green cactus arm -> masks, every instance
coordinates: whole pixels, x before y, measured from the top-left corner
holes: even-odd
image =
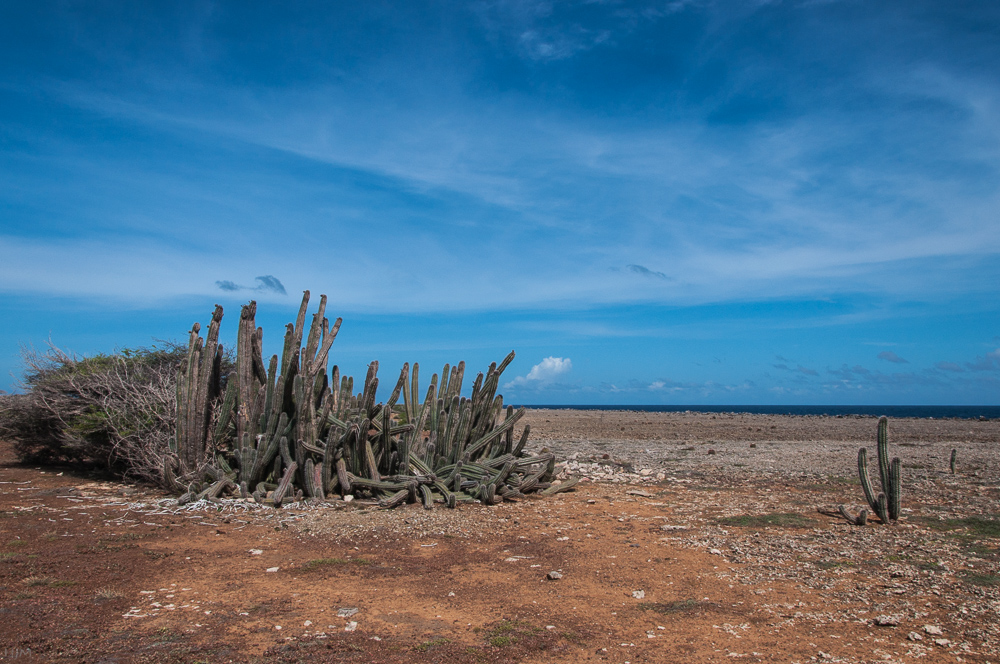
[[[315,466],[314,461],[309,457],[305,462],[302,476],[305,492],[308,497],[312,498],[317,496],[317,490],[314,481],[314,476]]]
[[[553,485],[541,491],[541,495],[549,496],[569,490],[575,487],[579,483],[580,479],[579,477],[574,477],[557,485]]]
[[[513,456],[521,457],[523,455],[523,451],[528,441],[530,433],[530,424],[526,424],[524,428],[517,444],[512,451]]]
[[[873,511],[877,512],[877,499],[871,484],[868,470],[867,453],[866,448],[860,448],[858,454],[858,467],[859,477],[866,501]]]
[[[898,520],[900,515],[901,507],[901,483],[902,467],[900,459],[897,457],[892,459],[890,467],[890,481],[888,501],[888,516],[893,520]]]
[[[287,492],[291,486],[296,471],[298,467],[296,463],[292,462],[286,469],[272,497],[275,507],[280,507],[285,497]]]
[[[879,475],[881,484],[882,492],[889,494],[890,490],[890,462],[888,452],[887,416],[881,416],[878,421],[877,438],[877,451],[879,467]]]
[[[385,509],[390,509],[402,504],[406,501],[409,495],[409,491],[406,489],[401,489],[387,498],[379,500],[379,507]]]
[[[478,440],[465,451],[473,457],[483,448],[498,438],[510,427],[514,426],[526,412],[524,408],[520,408],[514,415],[506,420],[492,431]]]
[[[881,521],[886,524],[890,524],[890,520],[888,512],[888,501],[886,495],[883,493],[878,493],[875,512]]]

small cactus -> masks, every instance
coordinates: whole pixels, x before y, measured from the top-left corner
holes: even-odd
[[[901,461],[897,458],[889,460],[888,447],[887,418],[883,416],[879,419],[877,433],[877,450],[879,465],[879,475],[882,491],[876,495],[869,479],[866,448],[860,448],[858,455],[858,465],[859,475],[865,497],[868,504],[882,522],[887,524],[899,518],[901,506]]]

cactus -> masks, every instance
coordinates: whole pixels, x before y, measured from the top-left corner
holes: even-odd
[[[879,465],[879,475],[882,491],[876,495],[869,479],[866,448],[860,448],[858,455],[858,471],[866,501],[881,521],[886,524],[899,519],[901,505],[901,487],[902,465],[898,458],[889,459],[888,452],[887,418],[883,416],[879,418],[877,433],[877,450]]]
[[[445,365],[440,374],[433,374],[421,401],[418,364],[404,364],[387,402],[377,401],[379,363],[372,362],[357,394],[353,377],[342,375],[336,365],[328,372],[329,353],[342,321],[331,324],[325,316],[326,297],[321,295],[318,310],[306,327],[310,294],[305,290],[295,321],[287,325],[281,355],[273,355],[266,366],[262,355],[263,331],[255,324],[256,302],[243,306],[237,335],[236,370],[224,382],[220,374],[222,348],[217,342],[223,309],[217,306],[205,342],[196,323],[190,332],[188,357],[178,373],[178,428],[163,459],[163,482],[187,501],[233,493],[275,506],[304,497],[324,499],[332,493],[369,495],[385,508],[420,501],[427,510],[440,501],[451,507],[476,500],[489,504],[521,498],[527,493],[550,488],[550,493],[570,489],[575,482],[551,485],[555,455],[527,456],[524,451],[530,430],[526,425],[516,437],[514,429],[526,411],[504,405],[502,396],[496,394],[502,373],[514,358],[513,352],[475,377],[469,398],[461,395],[466,364]]]
[[[864,508],[861,509],[856,516],[850,514],[846,507],[843,505],[839,505],[838,510],[839,514],[849,523],[852,525],[859,525],[861,526],[866,525],[867,521],[868,510]]]
[[[956,472],[957,449],[953,448],[951,451],[950,462],[949,467],[950,465],[950,472],[953,476]]]
[[[221,364],[223,349],[217,342],[223,311],[222,306],[216,305],[205,341],[200,335],[200,325],[196,322],[190,330],[187,359],[179,367],[177,381],[177,428],[174,440],[180,473],[182,477],[199,472],[209,458],[213,442],[210,438],[209,428],[221,385]]]

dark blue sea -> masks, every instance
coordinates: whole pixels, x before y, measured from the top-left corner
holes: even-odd
[[[853,416],[879,416],[884,415],[895,418],[923,418],[996,419],[1000,418],[1000,406],[853,406],[831,405],[577,405],[524,404],[530,408],[656,412],[748,413],[752,414]]]

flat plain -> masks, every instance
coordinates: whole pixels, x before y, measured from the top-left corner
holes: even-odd
[[[855,526],[816,510],[864,504],[856,468],[857,449],[865,445],[874,459],[875,418],[599,411],[531,410],[532,450],[548,447],[563,461],[559,476],[583,478],[573,491],[493,506],[424,509],[418,504],[387,511],[338,500],[273,509],[238,500],[178,506],[159,490],[107,481],[72,469],[18,465],[8,444],[0,450],[0,662],[714,662],[998,662],[1000,636],[1000,421],[891,419],[890,451],[904,466],[902,519],[892,525]],[[948,466],[954,448],[956,473]]]

